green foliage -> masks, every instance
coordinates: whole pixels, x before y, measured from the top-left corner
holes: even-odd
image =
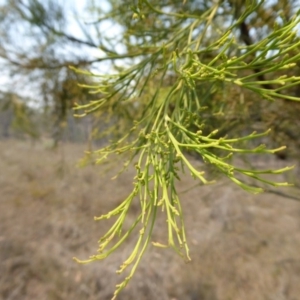
[[[273,29],[266,36],[251,43],[242,43],[238,34],[241,25],[262,8],[263,2],[247,1],[244,8],[239,8],[240,13],[238,17],[226,2],[216,1],[203,5],[201,10],[186,10],[183,3],[180,10],[168,5],[141,0],[130,11],[112,1],[112,13],[100,20],[115,17],[126,29],[124,33],[124,44],[127,50],[127,54],[119,54],[111,50],[103,60],[118,61],[125,58],[123,65],[115,65],[115,73],[97,75],[98,84],[94,86],[84,86],[101,95],[100,99],[84,105],[77,105],[75,109],[78,116],[101,111],[110,116],[118,118],[109,134],[112,139],[111,143],[95,152],[96,162],[100,164],[121,155],[125,162],[122,170],[133,164],[136,170],[132,192],[119,206],[108,213],[94,219],[101,220],[116,217],[115,223],[99,241],[99,253],[84,261],[76,260],[83,263],[104,259],[120,247],[130,234],[138,230],[139,234],[135,247],[130,256],[121,266],[117,273],[123,272],[128,266],[132,266],[128,276],[115,290],[114,300],[132,277],[151,239],[158,210],[162,209],[166,215],[166,225],[168,233],[168,241],[165,246],[154,242],[153,246],[170,247],[189,260],[189,253],[184,226],[183,214],[176,186],[182,171],[188,170],[192,177],[204,184],[211,183],[202,170],[198,170],[193,164],[188,153],[194,153],[201,157],[206,164],[212,165],[235,183],[249,192],[258,193],[264,190],[247,184],[246,177],[275,186],[285,186],[289,184],[274,182],[265,178],[264,174],[279,174],[292,168],[288,167],[278,170],[261,170],[245,169],[234,164],[232,158],[236,155],[263,154],[274,153],[285,148],[268,149],[264,144],[251,148],[246,142],[266,136],[270,130],[260,133],[253,132],[242,136],[218,136],[218,130],[230,127],[232,123],[221,124],[208,123],[205,115],[226,117],[232,112],[228,109],[237,99],[226,99],[226,91],[236,87],[246,93],[250,93],[262,101],[274,102],[280,99],[299,101],[299,97],[289,94],[290,89],[300,84],[300,76],[290,76],[287,71],[295,66],[300,57],[296,50],[300,44],[296,29],[299,22],[298,14],[281,24],[275,24]],[[135,197],[140,200],[140,212],[127,231],[123,229],[125,218]],[[124,116],[126,120],[121,128],[116,127]],[[287,74],[277,76],[281,70]]]
[[[25,134],[34,139],[39,137],[39,128],[37,128],[36,120],[35,119],[36,115],[34,110],[30,108],[25,104],[27,99],[23,99],[16,94],[6,93],[0,93],[0,111],[1,119],[0,126],[4,127],[3,134],[5,137],[9,137],[9,130],[12,129],[14,133]]]

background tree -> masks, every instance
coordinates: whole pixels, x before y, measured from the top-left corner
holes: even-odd
[[[83,69],[87,67],[91,68],[99,60],[94,56],[101,46],[101,39],[99,33],[93,25],[86,25],[84,19],[78,17],[75,7],[71,2],[63,4],[54,0],[45,1],[31,0],[27,1],[17,0],[6,0],[0,6],[0,63],[1,67],[0,76],[7,79],[0,89],[4,93],[14,93],[19,99],[24,98],[23,102],[32,107],[37,108],[45,113],[52,124],[47,131],[52,131],[52,135],[56,143],[61,139],[75,101],[83,104],[87,98],[91,99],[87,91],[77,86],[77,82],[87,83],[90,79],[70,71],[69,66],[77,66]]]

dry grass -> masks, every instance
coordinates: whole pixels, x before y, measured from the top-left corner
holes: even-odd
[[[23,142],[5,141],[0,144],[0,299],[11,300],[93,299],[102,300],[110,299],[114,289],[114,285],[121,280],[114,272],[131,249],[134,239],[130,240],[118,253],[106,261],[83,266],[73,262],[72,256],[84,258],[96,252],[97,240],[109,225],[104,222],[97,223],[92,220],[95,215],[100,215],[121,201],[130,189],[132,170],[128,172],[116,181],[107,180],[113,173],[102,175],[103,169],[96,167],[77,169],[74,165],[81,156],[85,146],[75,145],[64,145],[63,150],[52,151],[44,149],[41,145],[33,146]],[[163,250],[150,247],[142,262],[134,279],[120,296],[121,300],[133,299],[188,300],[300,300],[300,203],[274,194],[266,194],[258,196],[249,195],[226,181],[222,180],[215,185],[194,189],[182,194],[183,203],[193,263],[186,264],[169,249]],[[165,222],[161,218],[157,224],[154,239],[163,242]],[[180,190],[185,190],[194,184],[190,179],[185,177],[180,183]]]

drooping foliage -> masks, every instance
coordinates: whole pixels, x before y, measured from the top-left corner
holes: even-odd
[[[106,54],[98,60],[111,62],[112,72],[87,72],[77,68],[77,72],[96,77],[98,84],[84,87],[99,95],[99,100],[75,107],[77,116],[84,116],[90,113],[102,114],[114,121],[107,132],[112,140],[108,145],[88,155],[93,155],[99,164],[119,158],[124,161],[124,169],[133,164],[136,170],[132,191],[120,205],[106,214],[94,219],[101,220],[115,217],[116,221],[99,242],[99,252],[81,263],[104,259],[119,248],[129,235],[139,230],[136,245],[131,254],[117,272],[121,273],[131,265],[129,274],[115,291],[114,299],[132,277],[150,241],[157,247],[172,247],[181,255],[189,259],[189,250],[186,238],[182,209],[176,186],[183,170],[188,170],[192,177],[204,184],[210,183],[203,171],[196,168],[189,154],[194,154],[245,190],[255,193],[263,192],[262,188],[251,186],[246,178],[274,186],[285,186],[289,184],[270,181],[264,175],[281,173],[290,169],[270,170],[247,169],[236,164],[233,158],[237,155],[245,156],[254,154],[265,155],[280,152],[284,147],[269,148],[262,144],[254,146],[255,140],[259,142],[270,133],[267,124],[279,131],[279,125],[274,120],[282,107],[299,111],[299,95],[297,89],[300,79],[297,73],[300,41],[298,33],[299,15],[290,2],[246,1],[110,1],[110,12],[93,9],[93,14],[98,16],[94,23],[114,22],[120,25],[119,33],[113,38],[103,36],[102,49]],[[165,211],[168,240],[164,246],[151,240],[157,214],[161,208]],[[140,202],[140,212],[128,230],[123,229],[124,222],[132,203],[137,197]],[[290,124],[280,131],[291,130]],[[252,131],[256,126],[260,132]]]

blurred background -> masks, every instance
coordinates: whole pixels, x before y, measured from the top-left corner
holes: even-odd
[[[115,285],[122,280],[114,272],[130,252],[135,241],[134,237],[115,255],[102,262],[83,266],[75,263],[71,257],[86,258],[97,250],[97,240],[108,228],[109,222],[95,222],[92,217],[101,215],[121,202],[131,190],[134,170],[130,169],[114,181],[109,179],[118,171],[114,164],[99,167],[89,164],[83,168],[79,168],[85,150],[94,150],[108,142],[109,136],[104,138],[101,134],[113,120],[108,120],[96,114],[80,118],[73,117],[75,103],[83,104],[98,97],[76,83],[92,85],[97,81],[89,72],[106,72],[121,65],[101,58],[113,48],[121,54],[132,50],[122,45],[122,40],[130,28],[124,20],[112,13],[117,1],[0,0],[0,262],[0,299],[7,300],[52,299],[111,299]],[[119,299],[221,300],[300,299],[300,173],[299,169],[300,147],[300,104],[292,101],[265,102],[250,93],[242,93],[237,87],[222,87],[222,93],[226,92],[225,100],[217,92],[211,95],[206,104],[214,112],[222,105],[231,113],[224,116],[208,116],[207,130],[222,126],[221,134],[235,135],[253,130],[274,129],[265,142],[272,147],[288,145],[287,149],[273,156],[255,158],[249,163],[262,168],[279,168],[295,164],[294,170],[277,178],[294,183],[294,187],[278,189],[266,187],[266,193],[254,196],[243,191],[207,167],[196,157],[190,160],[219,180],[212,186],[195,186],[195,182],[185,174],[179,183],[192,259],[192,263],[185,263],[170,249],[157,249],[151,246],[141,263],[135,277],[121,294]],[[247,24],[247,31],[241,35],[241,43],[247,44],[247,39],[260,39],[273,29],[274,23],[289,19],[299,6],[298,1],[268,1]],[[166,241],[163,213],[158,220],[153,239],[162,243]],[[209,1],[194,0],[186,4],[189,10],[196,10],[198,5],[212,5]],[[180,6],[183,1],[161,1],[161,5]],[[128,225],[139,208],[137,201],[129,214]],[[286,72],[299,77],[299,65]],[[110,13],[110,18],[98,23],[99,15]],[[299,96],[299,85],[291,89],[291,95]],[[69,66],[75,67],[87,72],[75,73]]]

